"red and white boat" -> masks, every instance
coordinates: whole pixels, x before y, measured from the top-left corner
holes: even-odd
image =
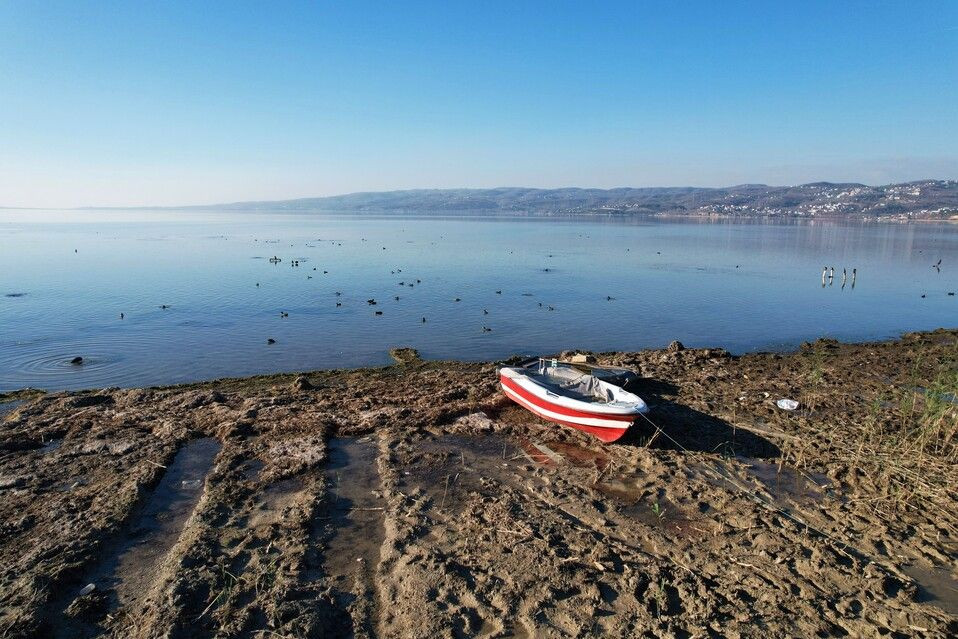
[[[640,416],[648,411],[646,403],[639,397],[616,385],[603,380],[600,376],[611,378],[617,376],[616,371],[604,371],[596,368],[587,373],[575,366],[551,360],[539,360],[526,366],[504,367],[499,370],[500,382],[505,395],[525,408],[544,419],[592,434],[604,442],[611,442],[619,439]]]

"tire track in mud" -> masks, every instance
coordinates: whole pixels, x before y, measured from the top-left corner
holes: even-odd
[[[148,616],[166,623],[171,637],[269,636],[308,610],[311,593],[301,588],[298,580],[309,544],[309,522],[324,485],[313,468],[325,459],[324,426],[310,423],[306,432],[287,433],[270,439],[241,437],[228,440],[227,468],[212,487],[209,508],[194,533],[196,542],[179,561],[163,598],[150,608]],[[294,431],[304,424],[291,422]]]
[[[377,633],[378,599],[377,578],[382,546],[385,537],[384,518],[385,505],[379,467],[379,445],[375,436],[360,437],[334,437],[327,441],[328,458],[323,471],[324,491],[322,501],[316,510],[311,523],[310,559],[303,578],[319,591],[320,600],[328,607],[324,622],[325,636],[375,637]]]
[[[211,437],[186,442],[176,453],[155,487],[145,496],[120,535],[109,543],[101,552],[98,560],[80,583],[92,584],[84,587],[78,596],[71,594],[54,600],[49,606],[46,632],[53,637],[76,637],[93,636],[101,633],[100,622],[117,614],[118,610],[129,607],[150,588],[163,561],[175,546],[204,493],[204,483],[221,448],[220,443]]]

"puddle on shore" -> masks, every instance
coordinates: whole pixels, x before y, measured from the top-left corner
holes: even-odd
[[[374,437],[354,438],[333,438],[327,444],[328,462],[325,473],[329,488],[328,505],[317,514],[314,529],[317,545],[323,548],[322,556],[306,574],[312,581],[325,576],[332,580],[332,597],[336,607],[330,613],[333,625],[339,626],[335,636],[373,636],[377,601],[375,575],[380,558],[381,547],[385,539],[384,514],[385,501],[381,495],[381,485],[377,461],[378,445]]]
[[[39,448],[39,452],[43,454],[52,452],[60,448],[63,442],[63,439],[54,439],[47,442]]]
[[[371,572],[379,562],[380,548],[385,537],[383,509],[385,505],[380,493],[381,487],[377,462],[378,446],[374,438],[368,437],[363,439],[345,438],[333,438],[328,443],[329,462],[326,468],[326,476],[329,483],[331,496],[330,507],[323,515],[324,522],[332,532],[326,545],[325,566],[327,574],[338,577],[354,574],[361,562]]]
[[[93,583],[96,587],[93,597],[105,598],[106,606],[96,606],[104,612],[109,608],[128,605],[145,592],[158,577],[160,564],[178,539],[201,496],[204,480],[211,469],[221,446],[217,440],[209,438],[190,441],[178,451],[156,487],[132,519],[123,536],[105,547],[99,564],[88,574],[81,584]],[[50,636],[71,638],[97,636],[101,630],[93,625],[97,621],[84,615],[78,618],[63,614],[51,628]],[[69,590],[50,605],[57,614],[64,613],[75,599],[79,601],[76,590]]]
[[[958,405],[958,398],[955,394],[927,388],[919,386],[914,388],[915,392],[925,395],[927,397],[946,403]]]
[[[404,472],[403,480],[406,485],[417,487],[428,494],[432,502],[432,507],[448,514],[457,512],[463,507],[469,494],[474,492],[488,497],[495,493],[494,483],[484,484],[484,479],[505,480],[505,475],[517,465],[517,457],[521,462],[527,457],[510,442],[496,435],[468,435],[446,434],[433,439],[418,442],[416,454],[410,459],[409,470]]]
[[[605,471],[612,461],[606,453],[590,449],[577,445],[560,441],[538,442],[522,439],[520,443],[521,448],[532,461],[545,466],[560,466],[567,463],[579,468],[593,468],[599,471]]]
[[[127,532],[126,536],[88,580],[101,589],[114,589],[119,605],[127,604],[146,589],[157,576],[159,564],[176,542],[202,494],[203,483],[221,447],[217,439],[205,438],[189,442],[180,449]]]
[[[738,459],[747,466],[749,471],[779,503],[789,500],[797,502],[822,500],[831,484],[831,480],[827,476],[817,473],[804,473],[794,468],[747,458]]]
[[[292,478],[275,482],[265,489],[261,494],[258,506],[251,515],[248,522],[249,527],[255,529],[279,523],[283,518],[285,510],[293,504],[297,496],[304,486],[300,478]]]
[[[659,529],[666,533],[687,539],[694,539],[709,533],[712,525],[708,519],[692,516],[686,511],[666,498],[648,494],[648,490],[642,490],[629,483],[626,478],[610,478],[594,485],[594,489],[612,499],[618,506],[618,510],[621,514],[641,522],[652,528]]]
[[[612,500],[621,514],[650,526],[687,538],[693,538],[707,534],[710,523],[705,519],[691,516],[678,506],[664,498],[658,498],[647,490],[636,485],[635,476],[610,474],[602,475],[613,466],[613,460],[607,452],[565,442],[553,441],[543,443],[522,439],[520,443],[522,450],[530,460],[547,467],[570,466],[598,471],[597,482],[591,485],[594,490]]]
[[[933,605],[952,615],[958,615],[958,581],[953,573],[945,568],[929,566],[916,560],[912,564],[902,567],[902,571],[914,580],[918,586],[916,601]]]
[[[254,482],[258,480],[260,473],[265,466],[264,462],[258,458],[254,458],[243,463],[240,469],[245,479]]]
[[[15,401],[4,402],[0,402],[0,420],[6,417],[7,414],[11,413],[15,410],[20,406],[26,403],[26,400],[13,400]]]
[[[105,578],[110,582],[102,585],[114,586],[120,604],[124,604],[148,587],[156,576],[158,565],[175,543],[201,496],[205,477],[211,469],[221,446],[217,439],[205,438],[189,442],[177,453],[160,482],[151,495],[123,545],[117,552],[115,561],[105,566],[100,578]]]

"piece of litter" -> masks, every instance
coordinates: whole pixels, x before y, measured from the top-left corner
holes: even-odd
[[[85,596],[93,592],[96,587],[94,583],[89,583],[84,587],[80,590],[79,595],[81,596]]]
[[[790,411],[798,409],[799,403],[796,401],[791,399],[784,398],[777,400],[776,405],[781,409]]]
[[[198,479],[194,479],[190,480],[183,480],[181,483],[181,487],[186,490],[194,490],[199,489],[201,485],[201,481]]]

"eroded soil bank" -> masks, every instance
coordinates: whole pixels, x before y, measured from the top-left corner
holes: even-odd
[[[397,353],[401,364],[385,368],[224,380],[179,387],[2,397],[0,410],[0,637],[555,637],[614,636],[629,637],[954,636],[958,631],[956,447],[958,366],[958,330],[940,330],[891,342],[849,345],[820,340],[791,354],[731,355],[716,349],[598,354],[597,362],[635,367],[643,377],[630,388],[648,401],[652,423],[640,424],[613,446],[539,420],[500,396],[493,364],[423,362],[410,352]],[[780,397],[799,401],[795,412],[776,407]]]

